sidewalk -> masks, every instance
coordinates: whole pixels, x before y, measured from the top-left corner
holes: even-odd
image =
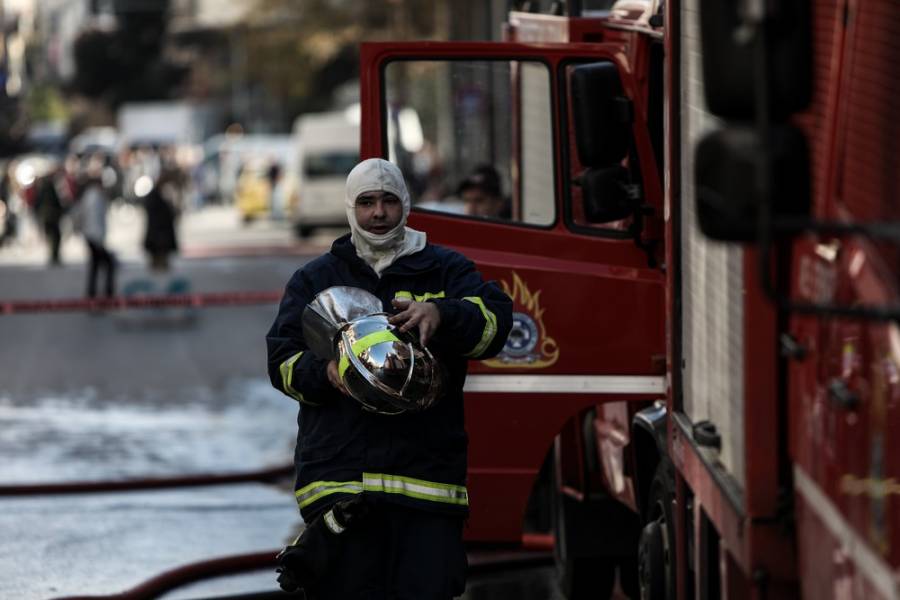
[[[289,222],[264,219],[243,225],[235,207],[229,206],[211,206],[182,214],[177,225],[180,256],[194,258],[228,254],[249,255],[280,253],[316,253],[326,250],[331,240],[340,232],[327,229],[309,240],[301,242],[295,235]],[[109,212],[107,244],[121,262],[145,262],[145,253],[142,246],[146,218],[143,209],[130,205],[115,205]],[[0,265],[24,265],[41,266],[47,263],[48,249],[37,224],[29,217],[21,221],[18,238],[13,244],[0,248]],[[62,264],[84,263],[88,257],[83,237],[72,230],[70,221],[63,220]]]

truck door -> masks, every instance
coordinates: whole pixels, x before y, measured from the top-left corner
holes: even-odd
[[[530,489],[554,438],[567,419],[598,403],[644,401],[664,395],[664,276],[659,261],[658,234],[661,217],[661,188],[640,91],[630,78],[621,47],[601,44],[531,45],[507,43],[422,43],[364,43],[361,53],[361,157],[385,157],[402,167],[414,202],[409,226],[427,232],[429,241],[454,248],[472,259],[486,278],[497,280],[514,300],[514,328],[501,355],[471,366],[466,386],[466,418],[469,435],[469,489],[473,509],[466,535],[472,540],[519,541]],[[581,164],[574,137],[572,82],[586,64],[618,75],[622,114],[629,116],[623,155],[610,157],[608,168],[591,171]]]

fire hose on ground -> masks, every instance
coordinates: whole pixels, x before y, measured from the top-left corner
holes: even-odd
[[[272,482],[290,476],[294,469],[292,464],[259,470],[234,473],[185,475],[160,478],[142,478],[126,480],[94,481],[79,481],[56,483],[29,483],[0,485],[0,497],[34,495],[82,494],[87,493],[131,491],[180,487],[190,487],[252,482]]]
[[[228,556],[187,564],[162,573],[126,591],[117,594],[59,597],[54,600],[148,600],[188,584],[216,577],[271,568],[275,567],[277,550],[263,552]],[[525,569],[545,566],[552,563],[548,548],[540,547],[546,545],[547,540],[541,540],[538,548],[525,548],[528,552],[519,552],[497,553],[490,556],[469,556],[469,574],[476,576],[515,569]],[[217,600],[305,598],[302,594],[296,595],[278,591],[269,591],[227,596],[215,596]],[[552,545],[552,537],[549,540]]]
[[[117,296],[106,298],[69,298],[46,300],[0,300],[0,315],[44,313],[81,312],[174,307],[189,307],[193,308],[227,306],[243,306],[259,304],[271,304],[279,302],[284,292],[280,291],[227,292],[186,294]]]

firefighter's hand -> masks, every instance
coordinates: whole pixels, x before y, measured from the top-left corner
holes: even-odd
[[[401,311],[389,318],[390,324],[399,325],[400,332],[405,332],[415,327],[418,328],[421,345],[426,345],[432,335],[440,325],[441,318],[437,305],[431,302],[418,302],[407,299],[395,298],[392,302],[393,307]]]
[[[276,557],[276,565],[277,583],[284,592],[297,595],[302,598],[307,598],[307,590],[316,577],[309,569],[309,561],[303,557],[303,549],[296,546],[287,546]]]
[[[326,371],[329,382],[339,391],[345,395],[349,395],[339,375],[338,368],[336,361],[333,360],[328,363]]]
[[[280,566],[276,568],[277,582],[283,591],[289,593],[299,593],[302,589],[302,585],[289,570]]]

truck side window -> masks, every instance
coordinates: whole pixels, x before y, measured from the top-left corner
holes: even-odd
[[[547,65],[536,61],[502,60],[398,60],[386,64],[384,75],[385,102],[383,114],[386,123],[388,158],[400,166],[406,176],[415,209],[457,214],[463,217],[545,226],[555,222],[554,170],[550,75]]]

